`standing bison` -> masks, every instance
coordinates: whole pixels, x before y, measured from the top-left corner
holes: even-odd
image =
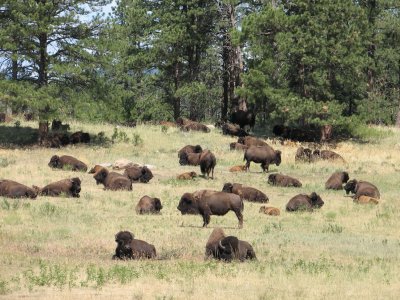
[[[231,193],[219,192],[210,192],[210,194],[206,191],[202,193],[187,193],[183,194],[180,200],[179,204],[177,208],[182,214],[198,214],[202,215],[203,219],[203,227],[205,227],[209,224],[211,215],[216,215],[220,216],[224,215],[231,210],[235,213],[239,221],[239,228],[243,228],[243,218],[242,214],[243,208],[243,202],[241,198],[237,195]]]
[[[348,183],[346,182],[350,179],[349,178],[348,172],[347,172],[339,171],[341,172],[336,172],[332,174],[326,182],[325,184],[325,188],[328,189],[340,190],[343,189],[343,184]]]
[[[71,156],[66,155],[60,156],[55,155],[53,156],[52,156],[48,166],[52,168],[56,168],[60,169],[67,168],[72,170],[73,171],[82,171],[86,172],[87,170],[87,165],[81,161]]]
[[[281,151],[277,150],[274,150],[272,147],[268,146],[261,147],[251,146],[245,152],[244,156],[244,160],[246,160],[246,169],[249,170],[250,164],[250,162],[259,163],[261,164],[261,167],[264,173],[266,171],[268,172],[269,165],[273,163],[279,166],[281,162]]]
[[[309,195],[303,194],[301,194],[297,195],[290,199],[286,206],[286,210],[290,212],[301,210],[313,211],[313,208],[319,208],[323,206],[324,202],[319,195],[318,195],[314,192]]]
[[[268,183],[275,186],[288,187],[302,187],[302,183],[297,179],[286,175],[275,173],[274,174],[270,174],[268,177]]]
[[[135,239],[133,234],[128,231],[119,231],[115,236],[115,242],[117,243],[117,247],[115,251],[115,255],[113,255],[112,259],[122,259],[120,260],[129,259],[148,259],[156,257],[156,250],[154,246],[146,242],[141,240]]]
[[[115,172],[110,172],[105,168],[103,168],[97,172],[93,177],[96,181],[96,184],[100,184],[100,183],[104,185],[104,189],[109,190],[132,190],[132,183],[130,179],[123,175]]]
[[[361,195],[367,196],[378,199],[380,199],[380,193],[377,187],[371,183],[366,181],[358,181],[354,179],[349,181],[348,181],[344,187],[346,194],[349,194],[350,192],[354,194],[353,199],[358,199]]]
[[[34,199],[37,197],[37,193],[34,189],[17,182],[11,180],[1,179],[0,182],[0,196],[4,197],[13,198],[29,198]]]
[[[80,196],[79,194],[81,190],[81,180],[76,177],[74,178],[61,180],[50,184],[42,188],[37,188],[38,192],[39,195],[55,197],[62,195],[64,195],[68,197],[72,197],[79,198]]]
[[[135,209],[137,214],[159,214],[161,209],[162,209],[162,205],[160,199],[158,198],[152,198],[146,195],[145,194],[139,201]]]
[[[239,195],[242,199],[254,202],[267,203],[269,200],[267,196],[262,192],[259,190],[252,187],[245,186],[241,184],[235,183],[225,183],[222,190],[223,192],[232,193]]]
[[[124,176],[128,177],[132,182],[136,182],[147,183],[153,178],[153,175],[150,169],[146,166],[141,167],[139,166],[133,166],[125,169],[124,174]]]
[[[238,111],[232,113],[230,119],[231,123],[238,124],[242,129],[247,125],[249,125],[250,128],[253,128],[255,124],[255,114],[249,111],[238,110]]]
[[[208,178],[211,172],[211,178],[214,179],[214,169],[216,165],[216,158],[214,154],[211,151],[207,150],[206,150],[202,152],[199,161],[201,173]]]
[[[223,260],[229,262],[233,260],[238,260],[243,261],[247,259],[256,259],[256,255],[252,246],[248,242],[239,240],[237,237],[231,236],[225,236],[225,234],[221,228],[215,228],[211,234],[206,244],[205,259],[206,259],[212,256],[215,259]]]

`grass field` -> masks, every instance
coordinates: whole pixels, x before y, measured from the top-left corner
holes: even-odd
[[[207,133],[184,133],[172,128],[168,129],[157,126],[139,126],[135,128],[119,128],[121,141],[106,147],[95,145],[70,146],[60,149],[45,149],[34,147],[19,149],[0,149],[0,178],[12,179],[25,184],[43,186],[51,182],[78,175],[83,180],[80,199],[39,197],[35,200],[17,200],[0,198],[0,298],[75,299],[291,299],[398,299],[400,292],[400,201],[398,194],[400,178],[400,131],[388,128],[365,129],[368,142],[342,142],[333,150],[345,157],[346,163],[320,162],[309,164],[296,164],[294,160],[296,147],[269,143],[282,152],[282,165],[270,167],[270,172],[280,172],[299,178],[303,184],[301,189],[272,187],[267,184],[267,174],[262,174],[259,165],[252,164],[249,173],[231,174],[228,170],[230,166],[243,164],[243,153],[229,151],[229,144],[234,138],[222,136],[217,129]],[[220,190],[225,182],[238,182],[258,188],[267,194],[271,205],[282,210],[279,218],[258,214],[260,204],[246,202],[244,210],[244,229],[237,229],[237,219],[232,211],[222,217],[212,216],[209,228],[202,228],[201,216],[182,216],[176,208],[182,193],[208,188]],[[112,162],[120,158],[153,165],[154,179],[147,184],[134,184],[132,192],[120,191],[104,191],[89,174],[50,169],[47,165],[53,154],[74,156],[92,166],[97,163]],[[248,241],[252,244],[258,257],[258,261],[225,263],[214,261],[204,261],[204,246],[214,227],[223,227],[226,233]],[[380,189],[382,201],[376,206],[354,204],[342,191],[326,191],[323,186],[330,174],[338,170],[347,170],[352,178],[370,181]],[[214,181],[198,178],[193,181],[181,182],[174,179],[179,173],[194,170],[199,173],[199,167],[179,166],[176,151],[187,144],[198,144],[213,151],[217,158]],[[138,238],[155,245],[159,259],[151,261],[111,261],[116,246],[114,235],[121,230],[130,230]],[[322,208],[312,213],[286,213],[284,209],[287,202],[295,194],[316,191],[326,203]],[[161,215],[140,216],[135,213],[136,202],[145,194],[161,198],[164,207]],[[84,130],[94,135],[102,130],[108,138],[112,136],[114,128],[110,125],[94,125],[71,122],[71,131]],[[36,127],[36,123],[23,123],[20,125]]]

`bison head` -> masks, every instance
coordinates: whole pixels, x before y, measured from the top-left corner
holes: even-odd
[[[236,257],[239,251],[239,241],[237,237],[233,236],[228,236],[219,241],[218,247],[220,259],[228,261],[230,261]]]
[[[158,213],[163,207],[159,198],[154,198],[154,208]]]
[[[279,150],[275,150],[275,157],[274,161],[277,167],[278,166],[279,166],[281,162],[281,151]]]
[[[311,204],[313,207],[317,207],[319,208],[323,206],[324,204],[324,202],[319,195],[318,195],[314,192],[309,196],[311,200]]]
[[[195,153],[202,153],[203,151],[202,147],[199,145],[195,145],[194,150]]]
[[[79,194],[81,190],[81,180],[77,177],[71,179],[71,184],[72,184],[70,189],[74,197],[79,197]]]
[[[49,163],[48,164],[49,167],[54,168],[62,168],[62,167],[59,156],[55,155],[53,156],[52,156]]]
[[[144,183],[148,183],[153,177],[153,175],[150,169],[146,166],[145,166],[141,168],[141,175],[139,179],[140,182]]]
[[[232,193],[233,188],[233,184],[231,183],[225,183],[222,190],[223,192]]]
[[[346,192],[346,194],[349,194],[350,192],[354,194],[356,193],[356,190],[357,180],[353,179],[353,180],[348,181],[344,187],[344,189]]]
[[[239,137],[237,142],[244,145],[245,143],[245,138],[243,137]]]
[[[133,251],[131,245],[132,240],[133,242],[134,236],[131,232],[127,231],[119,231],[115,236],[115,242],[117,243],[116,254],[112,257],[114,258],[118,258],[122,259],[127,258],[132,258],[133,254]]]
[[[108,173],[109,173],[107,169],[103,168],[99,170],[93,177],[96,181],[96,183],[97,185],[101,183],[104,183],[105,180],[108,175]]]
[[[89,143],[90,141],[90,137],[89,133],[83,132],[81,136],[81,142],[84,143]]]
[[[181,154],[179,158],[179,164],[182,165],[188,165],[188,156],[186,152],[185,152]]]
[[[197,200],[198,202],[198,197],[197,197],[190,193],[185,193],[181,198],[179,204],[177,208],[180,212],[181,210],[181,214],[199,214],[199,210]]]
[[[28,198],[34,199],[36,198],[38,194],[37,190],[32,188],[31,190],[30,188],[26,190],[25,195]]]
[[[268,183],[274,185],[276,182],[276,178],[277,174],[270,174],[268,177]]]

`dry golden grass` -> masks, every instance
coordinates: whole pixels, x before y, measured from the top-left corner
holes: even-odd
[[[289,145],[272,145],[282,151],[282,163],[279,167],[271,166],[270,172],[278,171],[300,179],[304,185],[301,189],[272,187],[267,184],[267,174],[262,174],[259,165],[251,164],[250,173],[229,173],[230,166],[243,164],[243,153],[229,150],[229,143],[235,139],[221,135],[216,129],[209,133],[185,133],[173,128],[166,130],[159,126],[139,126],[135,128],[119,128],[131,141],[127,143],[117,143],[107,148],[96,146],[71,146],[60,149],[42,149],[38,148],[13,150],[0,149],[0,157],[4,163],[0,170],[0,178],[12,179],[28,185],[42,186],[54,181],[78,175],[82,181],[81,199],[39,197],[35,200],[16,200],[0,198],[0,298],[95,299],[125,298],[138,299],[244,299],[289,299],[296,298],[319,299],[397,299],[400,291],[400,204],[398,200],[400,132],[394,129],[376,128],[379,137],[366,144],[351,142],[340,143],[335,150],[345,158],[346,163],[320,162],[312,164],[294,164],[296,147]],[[176,207],[182,194],[204,188],[220,190],[225,182],[238,182],[258,188],[267,194],[270,200],[269,205],[281,209],[281,216],[273,217],[258,213],[260,204],[246,202],[244,212],[244,229],[237,229],[237,219],[232,211],[223,217],[212,216],[209,228],[202,228],[201,216],[182,216]],[[47,164],[53,154],[68,154],[79,158],[90,166],[126,157],[134,162],[154,165],[154,179],[147,184],[134,184],[132,192],[118,192],[104,191],[89,174],[50,169]],[[259,261],[227,263],[203,260],[205,244],[213,227],[222,226],[225,232],[252,243]],[[336,170],[347,170],[352,178],[367,180],[377,185],[383,197],[378,205],[356,205],[340,191],[326,191],[323,186],[328,177]],[[183,167],[178,164],[177,150],[187,144],[199,144],[215,153],[217,160],[214,180],[199,178],[188,181],[178,181],[176,175],[193,170],[199,173],[199,167]],[[111,261],[115,248],[114,235],[120,230],[130,230],[137,237],[155,245],[160,259],[153,261]],[[285,213],[285,204],[294,194],[318,192],[326,203],[320,210],[313,213]],[[164,207],[161,215],[135,215],[135,204],[145,194],[161,199]],[[71,122],[71,130],[85,130],[94,135],[103,130],[108,138],[114,133],[111,125],[94,125]],[[139,146],[132,143],[134,133],[144,140]],[[33,127],[36,123],[22,123]]]

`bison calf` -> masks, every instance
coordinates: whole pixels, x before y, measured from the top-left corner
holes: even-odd
[[[115,242],[117,243],[117,247],[115,251],[115,255],[113,255],[112,259],[147,259],[156,257],[156,250],[154,246],[142,240],[134,239],[134,235],[128,231],[119,231],[115,236]]]
[[[241,165],[237,166],[234,166],[229,169],[230,172],[242,172],[246,171],[246,166],[242,166]]]
[[[162,208],[162,206],[161,202],[159,198],[152,198],[146,195],[145,194],[139,201],[135,209],[137,214],[158,214]]]
[[[222,190],[223,192],[232,193],[233,193],[240,196],[243,199],[250,201],[256,202],[267,203],[269,200],[267,196],[264,193],[257,189],[240,184],[236,183],[225,183]]]
[[[301,194],[297,195],[290,199],[286,206],[286,210],[291,212],[293,211],[302,210],[313,211],[313,208],[319,208],[323,206],[324,202],[319,195],[318,195],[314,192],[309,195],[303,194]]]
[[[96,180],[96,184],[100,184],[101,183],[103,184],[105,189],[108,190],[132,190],[132,183],[130,179],[123,175],[115,172],[109,172],[107,169],[103,168],[92,177]]]
[[[197,177],[197,176],[196,172],[192,171],[193,172],[186,172],[179,175],[177,177],[178,180],[190,180],[196,177]]]
[[[259,210],[259,213],[262,213],[273,216],[279,216],[280,214],[280,210],[278,208],[272,207],[261,206]]]
[[[349,179],[349,177],[348,172],[344,172],[340,171],[342,172],[336,172],[332,174],[326,182],[325,184],[325,188],[328,189],[340,190],[343,189],[343,185],[345,182],[346,184]]]
[[[185,193],[181,198],[179,204],[177,208],[182,214],[198,214],[202,215],[203,219],[203,227],[205,227],[209,224],[211,215],[216,215],[220,216],[224,215],[231,210],[235,213],[239,221],[239,228],[243,228],[243,218],[242,214],[243,208],[243,202],[241,198],[237,195],[229,193],[221,192],[206,192],[198,194],[194,193]]]
[[[361,195],[358,199],[354,199],[353,201],[354,203],[363,204],[375,204],[375,205],[379,203],[379,200],[375,198],[369,196]]]
[[[86,164],[71,156],[66,155],[60,156],[55,155],[53,156],[52,156],[48,166],[52,168],[57,168],[61,169],[65,168],[69,168],[73,171],[82,171],[86,172],[87,170],[87,166]]]
[[[299,180],[289,176],[276,173],[274,174],[270,174],[268,177],[268,183],[272,185],[284,187],[300,187],[303,185],[302,184]]]

